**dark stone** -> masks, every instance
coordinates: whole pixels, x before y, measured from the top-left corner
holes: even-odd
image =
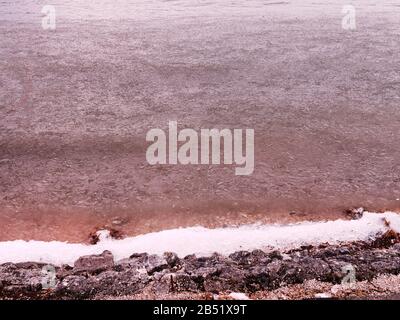
[[[72,270],[74,274],[78,274],[83,272],[88,273],[98,273],[103,271],[112,269],[114,267],[114,263],[113,256],[111,252],[106,250],[102,254],[98,255],[89,255],[80,257],[77,261],[75,261],[73,270]]]
[[[174,268],[174,267],[178,268],[181,266],[179,257],[178,257],[176,253],[171,252],[167,252],[163,254],[163,256],[169,266],[169,267]]]
[[[174,253],[166,253],[162,256],[143,253],[135,254],[114,264],[112,254],[106,251],[99,255],[84,256],[77,260],[73,268],[66,265],[56,268],[57,273],[56,286],[47,290],[42,289],[43,274],[42,270],[43,264],[34,262],[13,264],[9,263],[0,265],[0,298],[24,298],[85,299],[105,295],[117,296],[134,294],[145,291],[161,293],[182,292],[210,292],[217,293],[229,291],[250,292],[275,289],[285,285],[302,283],[306,280],[314,279],[332,283],[340,283],[352,267],[358,281],[369,280],[380,274],[400,274],[400,248],[398,243],[390,246],[390,241],[376,247],[376,243],[355,242],[350,244],[337,246],[325,245],[316,247],[308,246],[285,252],[277,251],[267,253],[260,250],[235,252],[228,257],[217,254],[207,257],[198,257],[191,255],[181,259]]]
[[[153,274],[154,273],[162,270],[168,268],[168,266],[169,266],[167,261],[164,257],[156,255],[149,255],[145,266],[146,269],[149,274]]]
[[[54,297],[60,297],[74,299],[84,299],[88,298],[92,296],[96,293],[96,289],[95,282],[90,280],[91,279],[81,275],[69,275],[62,280],[56,287],[53,293]]]

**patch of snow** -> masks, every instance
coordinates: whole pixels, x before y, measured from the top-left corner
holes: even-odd
[[[314,297],[317,298],[321,298],[325,299],[328,298],[332,298],[332,295],[328,293],[318,293],[317,295],[316,293]]]
[[[228,295],[235,300],[250,300],[250,299],[246,294],[238,292],[233,292]]]
[[[23,262],[30,261],[50,263],[57,265],[64,264],[73,265],[74,261],[82,255],[99,254],[105,250],[111,251],[116,260],[128,257],[134,253],[146,252],[152,254],[161,254],[167,251],[175,252],[182,257],[189,254],[195,254],[199,256],[208,256],[216,252],[226,255],[240,250],[269,249],[288,249],[298,247],[302,245],[316,245],[322,243],[339,244],[337,243],[372,239],[379,233],[385,232],[387,229],[383,217],[396,232],[400,232],[400,215],[393,212],[388,212],[380,214],[365,212],[362,218],[357,220],[341,220],[317,222],[306,222],[284,225],[247,225],[238,227],[210,229],[202,227],[181,228],[156,232],[118,240],[110,239],[106,232],[100,232],[100,240],[96,245],[91,245],[53,241],[49,242],[39,241],[27,241],[19,240],[0,242],[0,263],[11,262]]]

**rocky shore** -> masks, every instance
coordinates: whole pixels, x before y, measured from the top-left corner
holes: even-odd
[[[397,276],[400,272],[400,246],[398,234],[389,231],[372,241],[347,243],[339,246],[324,245],[302,247],[288,251],[240,251],[227,256],[216,254],[209,257],[198,257],[191,255],[181,258],[172,252],[161,255],[150,255],[146,253],[134,253],[128,258],[115,261],[111,252],[105,251],[101,254],[80,257],[73,265],[54,266],[36,262],[16,263],[7,263],[0,265],[0,299],[117,299],[122,297],[139,298],[190,298],[211,299],[229,297],[230,292],[239,292],[256,299],[269,298],[295,298],[310,297],[304,289],[312,283],[314,297],[319,297],[314,287],[320,287],[331,291],[330,295],[322,295],[321,298],[332,296],[332,286],[347,282],[350,288],[362,282],[373,287],[373,282],[380,277],[395,277],[389,281],[399,282],[390,286],[393,290],[382,293],[396,294],[396,287],[400,294],[400,282]],[[279,295],[279,290],[289,292],[305,291],[295,296]]]

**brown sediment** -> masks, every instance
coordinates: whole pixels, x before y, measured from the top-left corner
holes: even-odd
[[[154,205],[150,206],[143,205],[139,208],[114,210],[110,209],[100,210],[89,210],[85,208],[62,208],[20,209],[16,212],[12,210],[3,210],[1,220],[3,228],[0,229],[0,241],[20,239],[27,240],[38,240],[49,241],[54,240],[74,242],[86,242],[89,236],[93,231],[111,227],[117,229],[125,236],[133,236],[168,229],[201,225],[210,228],[217,228],[257,223],[266,224],[278,223],[283,224],[305,221],[315,221],[341,219],[350,219],[341,212],[311,213],[275,212],[267,213],[261,209],[254,208],[254,204],[235,205],[227,206],[209,203],[197,205],[183,205],[178,208],[171,205],[167,207]],[[116,220],[122,220],[116,225],[112,222]]]

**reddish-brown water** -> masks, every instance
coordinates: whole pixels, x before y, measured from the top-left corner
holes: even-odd
[[[115,224],[127,234],[137,234],[161,229],[198,224],[213,226],[255,222],[281,222],[337,218],[347,207],[364,206],[371,210],[400,210],[400,156],[399,143],[400,121],[400,6],[393,1],[356,1],[357,29],[349,32],[341,28],[342,3],[338,1],[170,1],[153,0],[131,3],[127,2],[68,0],[53,1],[57,14],[56,31],[42,30],[40,12],[44,1],[2,1],[0,8],[0,239],[30,239],[83,241],[94,228]],[[255,170],[251,176],[235,176],[233,166],[206,165],[190,166],[177,165],[151,166],[146,162],[146,132],[152,128],[166,128],[169,120],[176,120],[180,128],[253,128],[255,132]]]

